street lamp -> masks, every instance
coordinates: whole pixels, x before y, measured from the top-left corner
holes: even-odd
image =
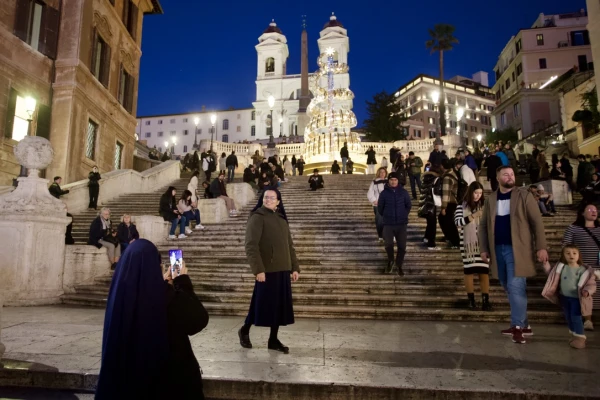
[[[172,140],[173,145],[172,149],[172,153],[175,154],[175,153],[176,137],[173,137]]]
[[[24,99],[25,103],[26,112],[28,117],[27,119],[28,125],[27,132],[27,136],[32,136],[32,127],[33,115],[35,111],[36,107],[36,100],[32,97],[29,96]],[[27,177],[27,169],[21,164],[20,169],[19,177]],[[13,186],[17,186],[19,181],[15,178],[13,181]]]
[[[194,149],[198,149],[197,137],[198,129],[198,125],[200,120],[199,117],[195,117],[194,119],[195,129],[195,134]]]
[[[211,134],[211,141],[210,150],[212,153],[213,147],[213,134],[215,131],[215,125],[217,120],[217,116],[214,112],[212,115],[211,113],[210,120],[212,125]]]
[[[273,138],[273,110],[275,102],[275,99],[271,94],[268,98],[268,103],[270,110],[270,124],[269,141],[268,148],[274,148],[275,144]]]

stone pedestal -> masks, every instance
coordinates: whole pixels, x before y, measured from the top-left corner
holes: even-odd
[[[59,302],[59,297],[63,292],[63,272],[65,249],[65,236],[66,226],[71,222],[71,218],[66,217],[66,207],[64,203],[50,195],[48,189],[48,181],[38,177],[39,170],[45,168],[52,160],[53,152],[48,141],[44,138],[27,136],[15,147],[15,154],[22,165],[29,169],[29,177],[18,178],[18,186],[13,192],[0,196],[0,277],[0,289],[5,305],[27,305],[50,304]]]
[[[4,367],[3,366],[2,362],[2,358],[5,352],[5,347],[2,342],[2,331],[2,309],[3,305],[2,301],[2,297],[0,294],[0,368]]]
[[[546,181],[538,182],[537,185],[543,185],[545,192],[552,194],[555,205],[569,205],[573,204],[572,191],[571,191],[567,182],[559,180],[548,180]]]
[[[141,216],[132,216],[132,220],[135,224],[141,238],[146,239],[156,244],[160,241],[164,240],[168,234],[168,230],[170,229],[170,223],[165,221],[162,217],[143,215]]]

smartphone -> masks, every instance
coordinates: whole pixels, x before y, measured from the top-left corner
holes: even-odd
[[[183,259],[182,254],[182,250],[180,249],[171,249],[173,250],[169,250],[169,256],[171,271],[172,273],[176,271],[178,276],[179,275],[182,265]]]

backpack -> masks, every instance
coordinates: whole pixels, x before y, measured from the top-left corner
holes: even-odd
[[[442,196],[443,188],[443,181],[442,177],[437,177],[439,178],[436,178],[433,184],[433,188],[432,191],[433,195],[438,196]]]
[[[468,189],[468,183],[463,179],[461,173],[460,175],[460,171],[457,171],[458,183],[457,195],[456,200],[457,200],[457,204],[462,204],[463,201]]]

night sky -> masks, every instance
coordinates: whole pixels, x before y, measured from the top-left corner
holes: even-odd
[[[409,1],[371,0],[325,1],[307,0],[294,2],[288,1],[252,2],[241,0],[208,2],[196,0],[161,0],[165,15],[149,15],[144,18],[138,116],[198,111],[204,104],[208,109],[251,108],[256,94],[255,83],[257,63],[255,45],[273,17],[287,38],[290,53],[287,74],[300,74],[300,40],[302,15],[307,15],[309,42],[309,71],[313,72],[317,67],[319,33],[333,11],[348,31],[350,42],[349,64],[350,68],[350,87],[355,93],[354,108],[360,127],[366,116],[365,101],[381,90],[393,91],[420,73],[438,76],[438,55],[430,55],[424,44],[428,37],[428,29],[438,22],[456,25],[456,37],[461,41],[454,50],[445,55],[445,74],[448,78],[457,75],[470,76],[481,69],[490,73],[490,85],[493,85],[493,68],[507,41],[522,28],[529,28],[540,13],[549,14],[572,12],[585,8],[585,0],[539,0],[503,1],[499,0]]]

